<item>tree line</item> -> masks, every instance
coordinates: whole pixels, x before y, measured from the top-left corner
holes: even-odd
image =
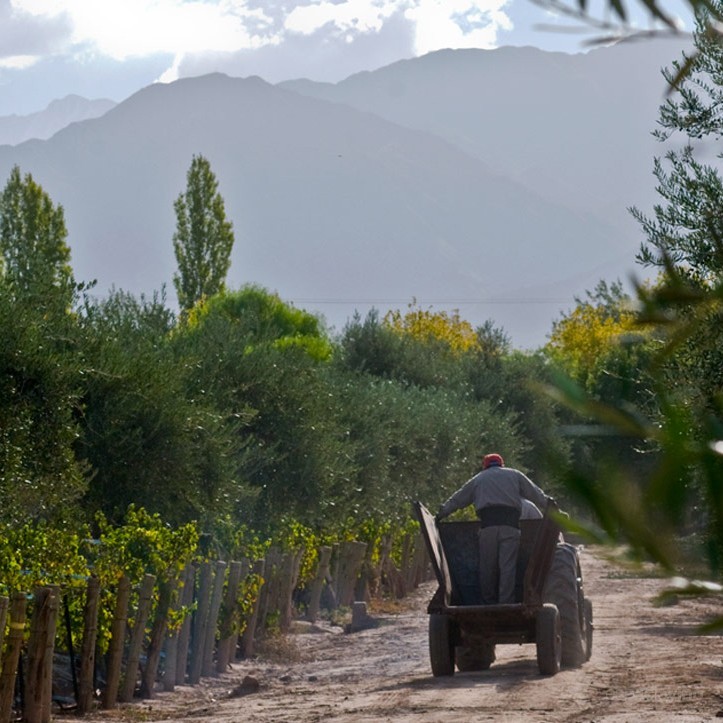
[[[435,504],[473,472],[482,452],[495,448],[542,479],[548,466],[540,450],[563,449],[554,434],[554,404],[537,401],[526,383],[546,374],[543,356],[513,353],[503,332],[490,325],[475,330],[458,316],[415,308],[382,319],[377,312],[352,319],[338,336],[329,335],[321,320],[255,285],[229,290],[225,285],[234,234],[207,159],[194,155],[185,188],[176,201],[177,228],[173,240],[178,266],[174,279],[181,312],[171,311],[163,290],[144,298],[116,289],[100,300],[92,295],[92,285],[74,280],[62,207],[55,205],[32,176],[14,168],[0,201],[0,240],[3,262],[0,280],[0,392],[2,521],[10,525],[32,520],[64,524],[92,522],[98,513],[119,523],[132,503],[177,526],[195,520],[202,530],[221,542],[233,527],[246,525],[269,533],[291,519],[320,530],[407,520],[413,498]]]

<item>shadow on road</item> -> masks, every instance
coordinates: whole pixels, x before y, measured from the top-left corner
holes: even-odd
[[[470,689],[494,686],[499,690],[509,691],[532,680],[543,679],[538,670],[536,659],[520,660],[505,661],[494,665],[487,671],[457,673],[453,676],[436,678],[431,675],[417,678],[406,678],[395,683],[378,687],[374,690],[387,692],[411,688],[418,689]]]

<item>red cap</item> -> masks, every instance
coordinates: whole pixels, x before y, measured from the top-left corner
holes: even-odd
[[[483,462],[483,469],[486,469],[490,467],[495,466],[504,467],[504,461],[501,455],[495,453],[484,455]]]

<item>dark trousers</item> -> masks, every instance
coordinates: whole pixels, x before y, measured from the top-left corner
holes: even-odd
[[[505,525],[494,525],[481,528],[478,533],[479,545],[479,576],[482,604],[510,604],[515,602],[515,588],[517,559],[521,534],[518,528]]]

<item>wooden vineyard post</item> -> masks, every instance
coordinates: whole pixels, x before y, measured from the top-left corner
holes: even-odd
[[[239,646],[240,632],[242,617],[242,610],[238,603],[238,597],[241,592],[237,592],[237,597],[236,614],[234,620],[234,627],[230,641],[228,645],[229,649],[229,663],[236,659]],[[239,588],[240,591],[242,581],[246,580],[251,568],[251,561],[244,557],[241,561]]]
[[[284,601],[285,575],[291,573],[290,566],[293,560],[293,553],[281,553],[280,559],[273,578],[271,584],[267,607],[267,615],[270,613],[278,613],[278,623],[280,631],[284,632],[282,628],[284,622],[282,619],[284,616]]]
[[[164,691],[171,692],[174,690],[176,681],[176,672],[178,664],[178,646],[180,630],[178,627],[170,631],[167,624],[165,635],[165,665],[162,683]],[[171,591],[171,603],[168,618],[173,614],[177,614],[181,607],[182,594],[187,574],[187,569],[184,570]]]
[[[233,655],[232,646],[237,639],[236,630],[238,626],[238,593],[242,572],[242,563],[238,561],[231,561],[229,566],[228,583],[219,628],[219,640],[217,652],[216,672],[220,674],[226,672]]]
[[[141,693],[141,698],[153,698],[156,677],[160,659],[163,642],[165,635],[173,590],[177,583],[163,580],[159,583],[159,597],[148,646],[145,665],[142,672]]]
[[[211,599],[209,607],[209,612],[203,649],[203,653],[202,676],[207,677],[214,675],[216,671],[213,660],[214,655],[215,641],[219,615],[223,596],[223,592],[227,563],[224,561],[216,561],[215,568],[214,580]]]
[[[164,672],[162,678],[162,687],[165,692],[170,692],[174,690],[175,686],[175,674],[177,662],[178,642],[178,630],[170,630],[169,627],[171,615],[177,611],[180,604],[179,602],[181,582],[179,581],[171,588],[171,600],[166,618],[166,622],[164,634],[164,640],[162,645],[165,650]]]
[[[82,715],[89,711],[92,705],[94,690],[95,657],[98,622],[98,609],[100,593],[100,584],[97,576],[91,576],[88,580],[84,613],[84,630],[81,651],[80,673],[78,687],[77,713]]]
[[[22,723],[40,723],[42,712],[41,688],[42,682],[42,668],[39,649],[44,648],[44,643],[39,640],[41,635],[46,635],[46,629],[40,627],[47,625],[47,614],[45,610],[49,593],[49,588],[36,588],[33,595],[33,603],[30,620],[30,635],[28,643],[27,660],[27,667],[25,677],[25,696]]]
[[[277,596],[276,592],[279,582],[279,570],[281,565],[282,557],[277,548],[271,547],[267,552],[265,559],[265,583],[260,591],[259,610],[257,618],[257,628],[253,633],[262,635],[265,627],[268,614],[274,611],[273,605]]]
[[[49,723],[50,719],[52,694],[52,668],[56,626],[60,595],[57,587],[45,587],[36,589],[34,596],[34,604],[28,648],[28,668],[26,682],[25,708],[23,712],[23,723]]]
[[[43,676],[41,723],[50,723],[52,708],[52,684],[55,642],[58,616],[61,603],[61,592],[59,587],[51,585],[48,601],[48,613],[47,632],[45,640],[45,646]]]
[[[191,640],[191,656],[189,670],[188,681],[192,686],[199,682],[201,675],[203,660],[203,654],[211,592],[212,578],[212,570],[211,563],[206,561],[201,564],[199,572],[199,582],[197,600],[197,608],[193,620]]]
[[[387,562],[391,554],[393,538],[390,534],[387,534],[382,537],[380,548],[379,558],[376,566],[375,573],[378,583],[375,593],[380,596],[382,592],[382,585]]]
[[[393,541],[390,537],[388,545],[388,553],[385,557],[382,564],[382,570],[386,578],[389,591],[395,599],[400,599],[406,596],[407,592],[403,574],[396,565],[392,555]]]
[[[261,587],[253,604],[252,611],[248,619],[240,641],[241,654],[243,658],[248,658],[252,657],[254,653],[255,635],[258,624],[261,604],[262,591],[266,583],[263,581]],[[254,562],[251,572],[259,577],[263,580],[265,573],[265,568],[266,564],[265,559],[262,558]]]
[[[335,609],[339,606],[338,588],[341,553],[340,555],[341,546],[338,542],[332,545],[331,588],[333,595],[333,603]]]
[[[330,569],[329,565],[331,557],[332,546],[322,546],[319,550],[319,560],[315,577],[311,586],[310,600],[307,612],[307,619],[312,623],[316,621],[319,613],[321,597],[324,584],[328,578]]]
[[[304,551],[302,548],[293,553],[288,553],[285,557],[281,572],[279,591],[279,600],[278,604],[279,612],[279,626],[282,634],[288,633],[290,629],[293,611],[293,592],[296,586],[298,580],[301,562],[303,557]]]
[[[350,607],[353,601],[357,577],[358,577],[367,547],[366,543],[355,541],[346,541],[341,546],[339,553],[339,567],[337,587],[337,602],[339,606]]]
[[[375,549],[373,544],[368,544],[365,553],[355,585],[353,602],[359,601],[368,602],[372,596],[372,591],[375,586],[375,575],[376,571],[372,559],[374,556]]]
[[[406,534],[403,539],[402,548],[402,554],[400,570],[401,574],[403,577],[405,591],[408,591],[412,586],[410,570],[411,570],[412,538],[411,534]]]
[[[191,613],[187,611],[178,634],[178,646],[176,663],[175,684],[185,684],[188,667],[188,655],[191,631],[192,619]],[[186,569],[183,589],[181,595],[181,605],[188,609],[193,604],[195,584],[195,577],[196,569],[194,565],[189,564]]]
[[[127,626],[128,608],[130,589],[130,580],[124,575],[119,579],[113,617],[109,650],[107,656],[107,673],[106,684],[102,697],[102,708],[109,709],[115,708],[117,701],[121,670],[123,650]]]
[[[16,678],[23,641],[27,607],[27,595],[22,592],[17,592],[12,595],[9,630],[5,654],[2,660],[2,671],[0,675],[0,723],[10,723],[12,716],[12,708],[14,696]]]
[[[127,659],[125,675],[120,692],[120,702],[131,702],[135,690],[140,659],[145,632],[145,628],[151,608],[153,590],[155,583],[155,575],[145,574],[141,585],[138,606],[136,612]]]
[[[0,596],[0,654],[3,646],[9,603],[9,598],[5,596]]]

